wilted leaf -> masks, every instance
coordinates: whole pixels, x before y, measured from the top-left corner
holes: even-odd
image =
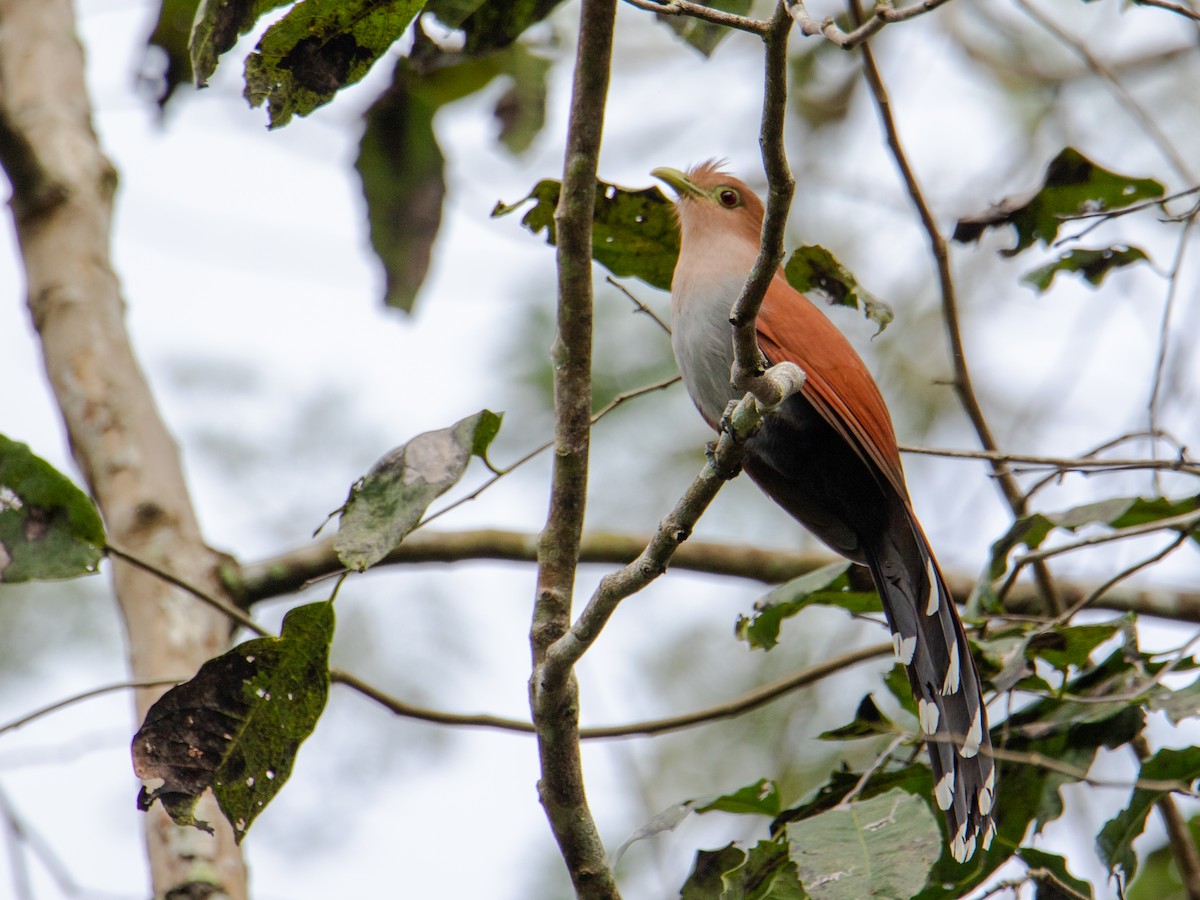
[[[701,813],[715,811],[738,814],[763,815],[774,817],[778,815],[781,809],[781,800],[776,783],[768,779],[761,779],[757,782],[741,788],[734,792],[709,799],[693,801],[695,811]]]
[[[421,434],[385,455],[352,489],[341,514],[339,529],[333,545],[340,561],[346,568],[362,571],[384,558],[418,523],[431,502],[459,481],[472,455],[484,456],[488,445],[499,429],[500,415],[485,410],[444,429]]]
[[[273,9],[292,4],[296,0],[203,0],[203,5],[191,31],[190,46],[191,67],[198,87],[205,87],[215,70],[220,56],[233,47],[239,37],[249,32],[260,18]]]
[[[0,435],[0,584],[35,580],[71,578],[96,572],[106,541],[104,528],[99,514],[90,498],[46,461],[33,454],[29,447]]]
[[[739,616],[735,629],[737,636],[746,641],[753,647],[768,650],[777,645],[782,621],[796,615],[810,605],[836,606],[854,614],[882,611],[882,606],[877,593],[853,591],[847,574],[852,563],[839,561],[802,575],[776,588],[755,602],[752,617]]]
[[[669,290],[679,250],[679,238],[672,203],[659,189],[628,190],[598,180],[593,225],[593,258],[619,277],[636,277],[659,289]],[[546,242],[553,246],[556,241],[554,215],[561,189],[559,181],[542,180],[528,196],[510,205],[497,203],[492,213],[493,218],[510,214],[532,199],[535,205],[522,216],[522,224],[534,234],[546,232]]]
[[[504,71],[512,78],[512,83],[496,102],[494,114],[500,125],[499,140],[511,154],[518,155],[528,149],[545,124],[547,89],[547,79],[551,66],[551,60],[534,54],[520,44],[514,44],[500,55]]]
[[[168,691],[151,707],[132,744],[135,773],[145,781],[161,779],[164,783],[154,790],[140,789],[138,808],[146,811],[157,798],[177,824],[212,830],[193,814],[200,795],[211,786],[222,811],[234,829],[235,839],[240,843],[255,818],[288,780],[300,744],[311,734],[326,703],[329,685],[328,654],[335,624],[331,600],[294,608],[284,618],[281,636],[251,640],[204,664],[193,679]]]
[[[817,245],[806,245],[793,252],[785,266],[785,276],[790,284],[801,292],[819,291],[826,296],[831,304],[862,310],[864,314],[878,326],[877,335],[895,318],[890,306],[861,287],[853,273],[841,263],[826,249]]]
[[[1041,292],[1046,292],[1059,272],[1078,273],[1094,286],[1098,286],[1110,271],[1142,261],[1148,261],[1147,255],[1139,247],[1115,246],[1101,249],[1074,249],[1063,254],[1054,262],[1036,269],[1023,276],[1022,280]]]
[[[425,0],[304,0],[268,29],[245,64],[245,97],[255,107],[267,102],[271,127],[284,126],[294,115],[305,116],[333,98],[340,89],[361,79],[402,34],[424,5]]]
[[[626,850],[636,842],[667,832],[672,831],[694,811],[694,804],[690,801],[677,804],[657,814],[644,824],[635,830],[611,855],[611,866],[615,869]]]
[[[1041,188],[1031,194],[1007,199],[984,214],[959,220],[953,239],[963,243],[977,240],[985,229],[1013,225],[1017,234],[1017,245],[1003,253],[1014,256],[1038,240],[1047,245],[1054,241],[1064,217],[1119,209],[1145,200],[1163,196],[1165,188],[1156,180],[1133,178],[1103,169],[1072,148],[1067,147],[1048,166]]]
[[[679,37],[706,57],[710,56],[722,39],[732,32],[730,28],[712,23],[690,16],[659,14],[658,19],[672,29]],[[752,6],[752,0],[700,0],[700,5],[720,11],[743,16],[749,13]]]
[[[1128,880],[1136,874],[1137,857],[1132,848],[1133,841],[1144,832],[1147,816],[1153,806],[1166,792],[1139,788],[1134,790],[1128,806],[1103,826],[1096,840],[1097,853],[1112,873],[1121,868]],[[1184,749],[1162,749],[1142,763],[1139,778],[1147,780],[1174,780],[1189,784],[1200,778],[1200,748],[1191,747]]]
[[[861,900],[868,897],[908,898],[914,896],[926,882],[930,868],[944,852],[942,831],[926,803],[920,798],[900,789],[893,789],[870,798],[852,800],[846,808],[831,809],[805,820],[787,825],[787,834],[791,857],[798,867],[809,895],[820,900]]]

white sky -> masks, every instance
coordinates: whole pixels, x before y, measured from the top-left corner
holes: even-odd
[[[530,152],[516,160],[495,149],[491,108],[501,85],[440,114],[437,123],[452,186],[431,275],[412,319],[383,310],[354,170],[359,115],[391,72],[386,63],[332,105],[275,133],[240,100],[241,51],[226,58],[209,91],[182,99],[161,128],[131,83],[152,9],[136,0],[80,0],[79,7],[99,132],[121,175],[114,254],[129,305],[129,330],[168,423],[178,435],[207,540],[250,561],[302,543],[366,467],[392,445],[505,400],[492,373],[513,345],[504,341],[530,301],[552,308],[553,254],[509,220],[488,221],[493,202],[522,197],[539,178],[559,176],[568,88],[565,65],[555,69],[547,127]],[[552,843],[535,795],[536,759],[532,741],[504,734],[466,733],[441,742],[429,726],[398,722],[345,691],[335,690],[329,712],[300,755],[292,781],[255,825],[245,844],[257,899],[447,895],[519,900]],[[955,250],[955,266],[965,282],[995,278],[995,296],[973,289],[966,318],[973,371],[986,395],[1002,402],[1003,439],[1023,450],[1067,454],[1142,422],[1165,283],[1147,271],[1115,275],[1119,288],[1097,294],[1068,284],[1045,298],[1014,284],[1013,269],[997,262],[994,241],[985,250]],[[371,645],[382,685],[451,687],[452,709],[524,716],[530,571],[479,564],[444,578],[364,579],[339,599],[341,623]],[[147,888],[127,745],[134,728],[127,696],[118,694],[40,721],[0,740],[0,791],[57,852],[89,897],[139,897]],[[756,127],[761,76],[754,38],[735,34],[707,65],[642,13],[623,7],[601,175],[620,184],[647,185],[649,168],[717,156],[761,183]],[[1088,140],[1099,115],[1091,105],[1032,148],[994,109],[1001,102],[932,29],[895,27],[884,57],[905,138],[944,228],[1006,194],[1029,188],[1062,144]],[[865,105],[845,125],[861,133],[855,160],[791,158],[801,185],[792,225],[798,241],[825,243],[855,233],[859,257],[844,260],[885,297],[929,285],[923,245]],[[620,612],[583,674],[587,721],[613,722],[664,712],[630,669],[678,619],[724,635],[757,589],[679,576]],[[0,247],[0,374],[11,387],[0,401],[0,430],[73,472],[27,319],[13,238]],[[1005,516],[979,468],[908,460],[917,504],[945,562],[975,568]],[[0,687],[0,723],[78,690],[124,677],[113,624],[109,655],[53,660],[16,684]],[[586,749],[589,790],[606,842],[615,848],[635,827],[624,795],[639,764],[634,742]],[[659,896],[682,882],[694,848],[728,841],[731,824],[706,819],[629,853],[665,854],[662,882],[630,885],[630,898]],[[537,529],[544,513],[544,490],[524,483],[497,489],[442,524]],[[1085,33],[1097,53],[1172,34],[1162,19],[1054,3],[1051,10],[1090,17]],[[1119,171],[1161,170],[1160,159],[1129,128],[1131,138],[1096,146],[1098,161]],[[1064,392],[1060,412],[1040,419],[1032,444],[1021,442],[1020,415],[1049,392]],[[699,447],[705,431],[677,390],[663,407]],[[515,455],[544,436],[509,418],[497,452]],[[706,536],[745,534],[732,500],[704,523]],[[1076,872],[1097,877],[1087,844],[1060,829],[1047,848],[1080,850]],[[231,476],[229,447],[273,447],[269,470],[251,461]],[[797,532],[765,510],[750,531],[786,546]],[[1168,409],[1171,426],[1196,445],[1196,419],[1184,403]],[[1196,578],[1196,554],[1188,550],[1163,575],[1182,583]],[[870,327],[848,314],[839,321],[871,360]],[[32,865],[36,898],[65,897],[43,868]],[[935,437],[940,443],[974,446],[963,427],[950,425]],[[1051,508],[1092,496],[1093,484],[1075,482]],[[1194,276],[1189,272],[1179,314],[1194,322]],[[881,341],[905,339],[904,309]],[[1196,158],[1195,121],[1176,135]],[[0,852],[0,885],[11,884],[11,857]],[[307,416],[345,431],[306,431]],[[1161,645],[1181,644],[1178,631],[1165,629]],[[570,4],[557,20],[568,27],[577,10]],[[1190,385],[1197,368],[1188,362],[1180,381]],[[597,572],[587,571],[580,589],[589,593]],[[263,617],[277,622],[278,602]]]

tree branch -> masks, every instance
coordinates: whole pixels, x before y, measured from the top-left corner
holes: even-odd
[[[187,490],[174,441],[161,420],[124,328],[124,301],[109,256],[116,171],[97,143],[71,0],[0,0],[0,160],[12,185],[12,212],[26,276],[28,309],[40,339],[45,368],[68,434],[71,451],[102,513],[110,540],[159,568],[176,573],[214,597],[223,594],[216,573],[220,557],[204,545]],[[154,575],[119,560],[112,567],[115,591],[125,625],[132,678],[147,683],[190,671],[228,647],[229,619]],[[154,895],[185,896],[201,884],[207,897],[240,900],[246,896],[245,869],[231,829],[207,794],[197,814],[214,822],[216,836],[172,824],[161,806],[151,808],[144,820]],[[145,687],[134,692],[140,719],[162,689]]]
[[[542,776],[538,786],[540,799],[579,898],[616,898],[620,896],[585,795],[578,732],[578,686],[573,676],[546,677],[548,649],[569,628],[574,583],[586,496],[590,426],[593,309],[591,246],[596,180],[611,62],[616,0],[582,0],[561,194],[555,214],[558,275],[557,333],[554,345],[555,453],[549,512],[538,546],[538,579],[531,632],[533,671],[530,681],[530,705],[537,734]]]

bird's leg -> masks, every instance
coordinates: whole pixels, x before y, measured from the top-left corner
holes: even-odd
[[[793,395],[799,392],[806,380],[806,373],[795,363],[785,361],[772,366],[764,370],[748,371],[740,367],[735,359],[731,373],[731,382],[736,389],[749,392],[754,396],[761,412],[767,412],[776,408]]]

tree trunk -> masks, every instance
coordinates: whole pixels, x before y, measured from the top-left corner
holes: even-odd
[[[116,171],[100,149],[94,130],[71,0],[0,0],[0,160],[12,185],[11,207],[26,272],[29,310],[41,340],[46,371],[61,410],[73,454],[103,514],[111,544],[217,596],[225,596],[216,573],[219,556],[204,545],[187,492],[175,444],[158,415],[147,384],[133,355],[123,321],[124,302],[108,255]],[[131,672],[136,679],[191,675],[204,661],[228,648],[230,624],[221,614],[187,594],[130,565],[112,563],[115,590],[126,629]],[[231,831],[209,794],[197,812],[216,827],[216,836],[174,826],[158,804],[146,816],[146,833],[155,898],[246,898],[245,870]],[[136,698],[139,721],[160,691],[140,690]]]

